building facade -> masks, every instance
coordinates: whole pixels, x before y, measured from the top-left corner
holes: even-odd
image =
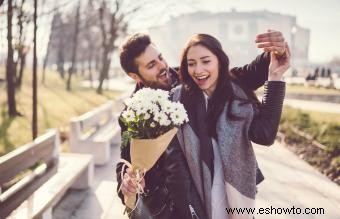
[[[269,29],[280,30],[289,44],[292,52],[292,65],[297,67],[308,63],[308,55],[310,35],[310,30],[299,26],[296,21],[296,17],[267,11],[240,12],[233,10],[229,12],[218,13],[204,12],[198,12],[186,14],[171,18],[168,22],[160,26],[150,28],[149,31],[153,41],[158,45],[163,54],[167,59],[170,65],[178,65],[180,57],[181,50],[190,36],[196,33],[206,33],[214,36],[219,39],[231,61],[231,66],[238,66],[248,63],[256,57],[262,51],[256,48],[255,41],[256,34],[267,31]]]

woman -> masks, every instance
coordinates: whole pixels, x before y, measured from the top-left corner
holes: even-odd
[[[182,127],[168,149],[166,158],[168,175],[167,182],[170,193],[175,203],[175,208],[179,213],[181,218],[211,218],[215,219],[232,218],[252,218],[253,214],[228,214],[225,208],[255,208],[255,203],[257,161],[250,141],[264,145],[271,145],[274,141],[278,130],[285,90],[285,83],[281,81],[282,75],[289,67],[290,52],[287,46],[285,56],[278,58],[272,53],[268,79],[265,84],[265,91],[262,103],[258,102],[255,95],[246,88],[242,88],[225,73],[229,70],[229,60],[218,40],[208,34],[197,34],[190,39],[183,51],[181,61],[180,71],[183,87],[177,87],[173,92],[173,99],[181,101],[188,112],[189,122]]]

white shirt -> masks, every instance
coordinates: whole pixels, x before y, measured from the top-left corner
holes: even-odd
[[[212,141],[214,156],[214,170],[211,199],[212,200],[211,205],[212,203],[212,219],[228,219],[228,215],[226,210],[227,206],[227,199],[226,188],[224,182],[224,175],[222,165],[221,155],[220,154],[219,147],[216,141],[212,137]],[[203,91],[205,99],[206,107],[207,109],[208,97]]]

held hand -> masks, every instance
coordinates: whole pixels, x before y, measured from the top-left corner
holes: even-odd
[[[256,38],[255,42],[256,42],[258,48],[263,48],[265,52],[273,52],[277,55],[279,56],[284,54],[285,52],[285,40],[282,33],[279,31],[272,30],[268,30],[266,33],[262,33],[257,35]]]
[[[290,61],[291,55],[290,50],[287,43],[285,43],[285,53],[279,56],[277,55],[273,52],[271,52],[271,61],[269,67],[268,81],[277,81],[281,80],[284,73],[289,69],[290,65]]]
[[[124,175],[122,183],[121,190],[124,196],[131,196],[136,195],[137,191],[136,178],[134,177],[136,177],[132,170],[129,167]],[[145,183],[144,178],[143,178],[140,183],[144,189],[145,186]]]

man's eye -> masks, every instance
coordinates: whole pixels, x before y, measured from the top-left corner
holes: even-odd
[[[150,69],[154,67],[154,64],[151,64],[146,68]]]

